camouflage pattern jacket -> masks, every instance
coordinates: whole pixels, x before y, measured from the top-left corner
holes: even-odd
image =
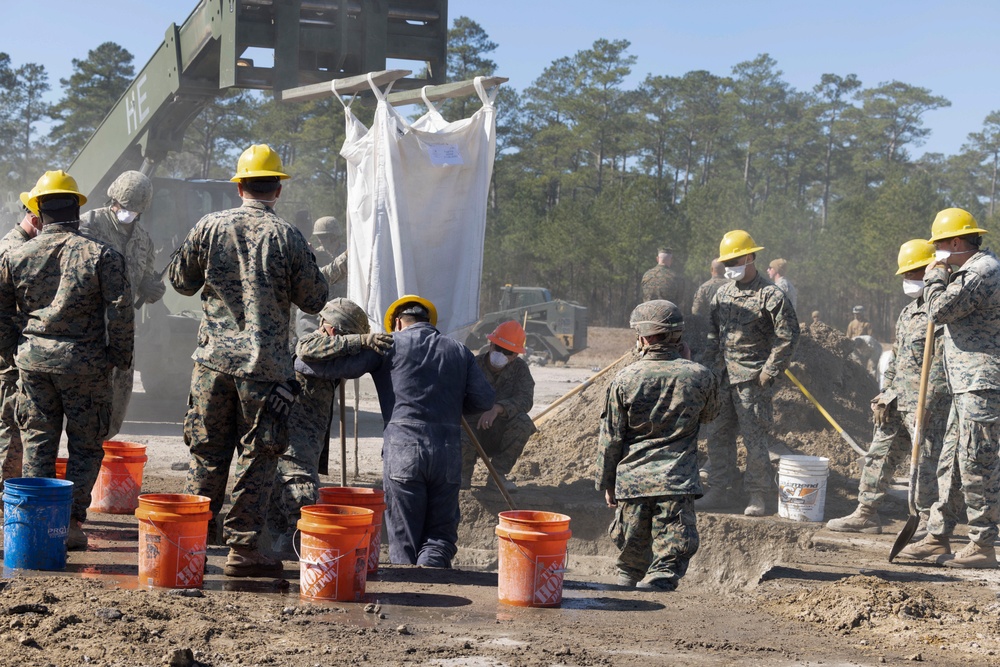
[[[347,263],[348,257],[346,252],[339,255],[331,262],[321,267],[321,271],[326,279],[329,287],[328,296],[328,300],[337,297],[346,297],[347,285]]]
[[[747,284],[730,281],[718,290],[712,302],[708,339],[705,354],[705,363],[720,373],[725,370],[731,384],[756,380],[763,370],[775,377],[783,373],[788,366],[797,344],[800,331],[795,311],[785,293],[759,274]]]
[[[507,419],[513,418],[520,414],[525,414],[529,412],[533,405],[534,388],[535,384],[528,365],[520,356],[511,357],[505,367],[496,370],[489,362],[489,351],[476,355],[476,363],[496,393],[495,404],[501,405]]]
[[[945,325],[945,367],[951,392],[955,394],[969,392],[1000,389],[1000,281],[1000,263],[992,252],[985,250],[976,253],[962,266],[949,275],[943,267],[936,267],[926,272],[924,297],[929,301],[930,315],[934,321]]]
[[[17,345],[16,364],[19,369],[60,374],[103,374],[113,366],[124,369],[131,365],[133,352],[134,318],[132,295],[125,268],[124,258],[111,247],[84,236],[68,225],[48,224],[36,237],[0,256],[0,354],[10,361]]]
[[[597,462],[597,490],[614,489],[615,497],[621,499],[683,494],[702,495],[697,457],[697,437],[700,424],[708,423],[716,417],[720,408],[717,378],[707,367],[680,358],[677,346],[668,347],[655,345],[645,349],[639,360],[621,370],[610,384],[601,421]]]
[[[912,301],[905,306],[898,317],[893,348],[893,360],[885,371],[884,387],[877,398],[878,402],[888,405],[895,399],[897,409],[902,412],[915,412],[918,404],[919,385],[925,347],[927,324],[926,303],[922,297]],[[946,413],[951,400],[944,368],[944,325],[936,325],[928,386],[927,405],[932,410]]]
[[[683,278],[670,268],[658,264],[644,273],[641,282],[643,301],[663,299],[668,300],[682,307],[685,296],[685,282]]]
[[[192,295],[200,291],[204,317],[199,327],[197,348],[191,357],[198,363],[223,373],[263,382],[277,382],[293,377],[292,357],[288,346],[290,311],[292,303],[308,313],[318,313],[325,304],[328,287],[302,234],[261,202],[247,199],[242,207],[210,214],[202,218],[190,232],[169,267],[169,281],[180,294]]]
[[[156,271],[154,267],[155,249],[149,234],[136,220],[131,226],[131,232],[124,226],[119,223],[110,208],[106,207],[85,212],[81,217],[81,233],[109,245],[121,254],[125,259],[129,280],[134,293],[138,293],[143,280],[149,276],[155,276]]]
[[[699,318],[703,318],[707,323],[710,313],[711,303],[719,288],[729,282],[727,278],[713,277],[699,286],[694,295],[692,307],[692,315]]]
[[[785,293],[792,305],[793,309],[796,308],[797,298],[797,290],[788,279],[783,276],[779,276],[774,282],[775,285]]]
[[[11,250],[23,244],[32,238],[22,227],[18,224],[3,237],[0,241],[0,257],[4,256]],[[0,359],[0,382],[16,382],[18,378],[18,371],[16,365],[11,365]]]

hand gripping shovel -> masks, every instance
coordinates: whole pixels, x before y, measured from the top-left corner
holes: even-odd
[[[890,563],[909,542],[915,533],[919,523],[919,518],[915,503],[915,493],[917,481],[917,469],[921,444],[924,438],[926,415],[926,400],[930,367],[933,356],[934,338],[934,323],[928,313],[928,320],[923,361],[921,370],[915,426],[911,452],[908,498],[909,515],[903,528],[896,538],[888,557]]]
[[[516,510],[514,503],[506,488],[503,476],[494,467],[471,427],[463,415],[461,419],[461,424],[463,429],[476,449],[479,456],[485,465],[491,478],[511,510]]]

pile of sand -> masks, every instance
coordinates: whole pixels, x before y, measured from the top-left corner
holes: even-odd
[[[541,422],[539,430],[527,444],[524,454],[512,472],[517,479],[545,486],[569,485],[580,480],[592,481],[595,476],[599,424],[609,384],[619,369],[636,360],[634,356],[617,364],[615,368],[557,408],[557,412]],[[849,357],[854,345],[846,336],[824,324],[804,326],[791,371],[862,448],[868,448],[871,432],[870,400],[877,394],[877,383],[862,367]],[[785,444],[803,454],[830,458],[832,471],[831,486],[838,485],[856,493],[847,477],[856,477],[858,456],[816,409],[786,377],[778,380],[774,401],[775,435]]]

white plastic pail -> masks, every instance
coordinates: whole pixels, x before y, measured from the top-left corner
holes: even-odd
[[[798,455],[790,455],[779,458],[778,479],[779,496],[778,515],[792,520],[818,522],[823,520],[827,479],[829,472],[829,458]]]

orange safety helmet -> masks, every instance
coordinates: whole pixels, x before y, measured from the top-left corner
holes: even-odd
[[[498,346],[522,355],[525,351],[526,334],[522,326],[516,321],[512,320],[499,324],[492,333],[487,335],[488,340]]]

